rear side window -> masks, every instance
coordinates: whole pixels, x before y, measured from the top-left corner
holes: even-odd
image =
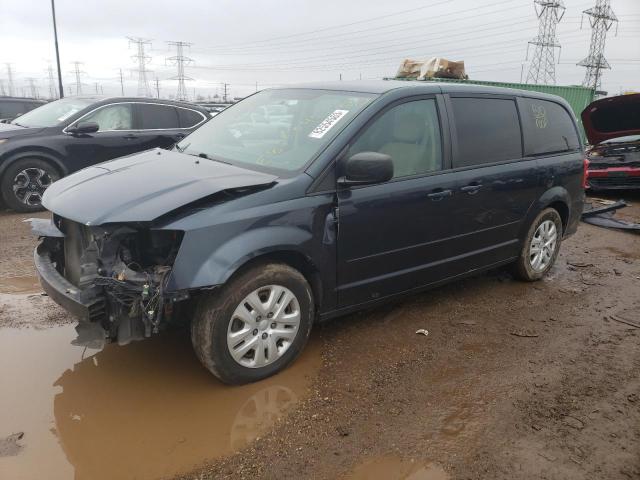
[[[138,108],[140,121],[140,129],[171,129],[180,128],[178,117],[177,109],[171,106],[152,104],[141,104],[137,104]]]
[[[203,120],[203,115],[198,112],[192,110],[181,108],[177,108],[178,113],[179,117],[180,126],[183,128],[190,128],[199,123]]]
[[[527,155],[538,155],[542,154],[577,150],[580,146],[580,142],[574,122],[569,113],[560,105],[549,101],[526,98],[522,98],[521,103],[522,107],[522,120],[524,129],[525,149]]]
[[[458,152],[453,161],[453,168],[465,167],[510,160],[522,158],[522,143],[520,125],[515,101],[510,99],[480,98],[451,98],[458,143]]]

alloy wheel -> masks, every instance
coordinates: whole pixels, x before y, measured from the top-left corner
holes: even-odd
[[[544,271],[550,264],[554,256],[557,245],[557,231],[555,223],[550,220],[545,220],[539,225],[534,234],[530,246],[529,259],[532,269],[537,272]]]
[[[36,206],[41,204],[44,191],[52,184],[53,180],[50,174],[43,169],[35,167],[29,167],[18,172],[13,181],[13,191],[16,199],[26,206]]]

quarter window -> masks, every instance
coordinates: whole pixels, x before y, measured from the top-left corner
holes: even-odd
[[[522,107],[522,118],[525,135],[526,151],[528,155],[537,155],[541,154],[576,150],[580,147],[580,142],[573,119],[561,105],[548,101],[529,98],[522,98],[521,103]]]
[[[203,115],[198,112],[192,110],[181,108],[177,108],[178,113],[179,117],[180,126],[183,128],[190,128],[199,123],[203,120]]]
[[[80,122],[95,122],[100,126],[99,131],[126,130],[131,130],[133,127],[131,104],[125,103],[121,104],[109,105],[98,109],[90,113],[81,119]]]
[[[405,102],[386,111],[371,124],[366,129],[350,147],[348,156],[367,151],[383,153],[391,156],[394,162],[394,178],[426,173],[442,169],[442,153],[440,129],[437,110],[434,99]]]
[[[457,135],[458,151],[453,161],[454,168],[466,167],[522,158],[522,143],[520,126],[515,101],[510,99],[480,98],[451,98]]]
[[[146,104],[140,103],[138,106],[140,118],[141,129],[173,129],[180,128],[178,117],[177,109],[171,106],[151,104]]]

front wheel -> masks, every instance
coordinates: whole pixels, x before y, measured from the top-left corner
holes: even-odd
[[[261,380],[282,370],[298,356],[307,342],[312,326],[314,306],[312,291],[303,275],[291,267],[280,264],[263,264],[247,270],[234,278],[219,290],[201,298],[191,325],[192,343],[197,356],[206,368],[226,384],[241,384]]]
[[[520,256],[515,265],[515,271],[517,276],[521,279],[527,281],[535,281],[541,279],[552,267],[556,260],[559,253],[562,238],[563,230],[562,222],[559,214],[554,208],[547,208],[540,213],[533,221],[528,231]]]
[[[36,158],[25,158],[15,162],[8,167],[5,172],[0,183],[0,192],[7,207],[12,209],[17,212],[35,212],[43,209],[42,204],[42,197],[46,189],[54,182],[60,178],[58,171],[48,162],[44,160]]]

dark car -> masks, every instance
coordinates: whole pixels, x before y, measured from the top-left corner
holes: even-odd
[[[568,104],[559,97],[515,90],[463,85],[384,81],[372,83],[339,83],[262,91],[225,110],[168,151],[159,149],[93,166],[55,183],[44,195],[44,204],[53,214],[52,220],[33,220],[33,231],[43,238],[34,255],[43,289],[57,302],[80,318],[78,343],[113,341],[124,343],[151,335],[172,321],[191,319],[191,335],[196,354],[207,368],[226,383],[242,383],[262,379],[286,367],[303,349],[314,323],[502,265],[512,264],[519,278],[531,281],[544,277],[556,260],[562,239],[576,231],[584,199],[585,159],[574,117]],[[280,111],[278,123],[259,123],[264,109]]]
[[[581,114],[586,134],[590,144],[587,154],[589,163],[587,188],[593,190],[630,189],[640,189],[640,94],[633,94],[600,99],[590,104]]]
[[[37,99],[17,97],[0,97],[0,123],[6,123],[25,113],[45,104],[46,104],[46,101]]]
[[[19,117],[8,125],[0,124],[0,193],[6,206],[20,212],[41,210],[41,198],[46,188],[59,178],[91,165],[156,147],[165,148],[173,145],[210,117],[205,109],[192,104],[163,100],[136,98],[86,96],[82,97],[70,97],[46,104]]]

